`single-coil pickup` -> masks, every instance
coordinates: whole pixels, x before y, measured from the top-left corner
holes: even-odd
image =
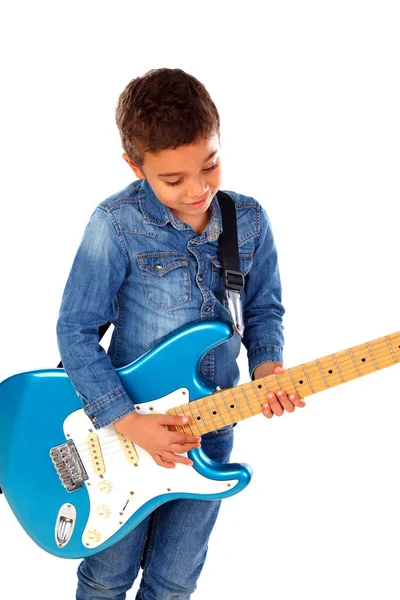
[[[98,436],[92,432],[87,436],[87,442],[94,472],[99,475],[104,474],[105,468],[104,461]]]
[[[117,432],[118,437],[122,447],[124,451],[125,456],[129,463],[133,464],[137,464],[139,459],[134,443],[127,439],[121,432]]]

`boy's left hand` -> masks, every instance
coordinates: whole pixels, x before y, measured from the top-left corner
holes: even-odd
[[[268,392],[266,396],[266,402],[263,406],[263,415],[267,418],[272,418],[274,414],[277,416],[282,416],[285,410],[290,413],[294,411],[296,407],[305,407],[305,402],[295,394],[287,394],[285,391],[281,390],[276,393]],[[282,363],[264,363],[254,370],[254,379],[256,379],[273,374],[280,375],[284,373],[284,369]]]

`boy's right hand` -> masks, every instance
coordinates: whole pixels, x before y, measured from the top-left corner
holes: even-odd
[[[187,457],[180,456],[178,455],[200,447],[201,437],[190,435],[176,431],[171,431],[165,426],[181,426],[188,422],[189,418],[180,416],[173,416],[161,414],[151,414],[143,415],[133,411],[121,419],[113,423],[116,430],[121,433],[129,440],[138,445],[149,453],[158,465],[167,468],[175,468],[175,463],[183,463],[192,466],[193,462]]]

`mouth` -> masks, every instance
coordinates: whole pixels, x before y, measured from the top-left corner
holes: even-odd
[[[196,208],[197,207],[199,207],[205,204],[210,195],[210,192],[209,192],[203,196],[203,198],[195,202],[191,203],[187,203],[188,206]]]

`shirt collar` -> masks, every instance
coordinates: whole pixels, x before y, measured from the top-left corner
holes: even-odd
[[[183,230],[191,229],[189,225],[180,220],[172,211],[170,208],[163,205],[155,194],[147,180],[146,178],[140,181],[138,193],[140,207],[144,217],[144,221],[159,226],[164,226],[170,222],[176,229]],[[212,241],[217,240],[222,230],[222,217],[218,201],[215,194],[210,205],[211,210],[210,219],[205,229],[199,238],[198,242]]]

